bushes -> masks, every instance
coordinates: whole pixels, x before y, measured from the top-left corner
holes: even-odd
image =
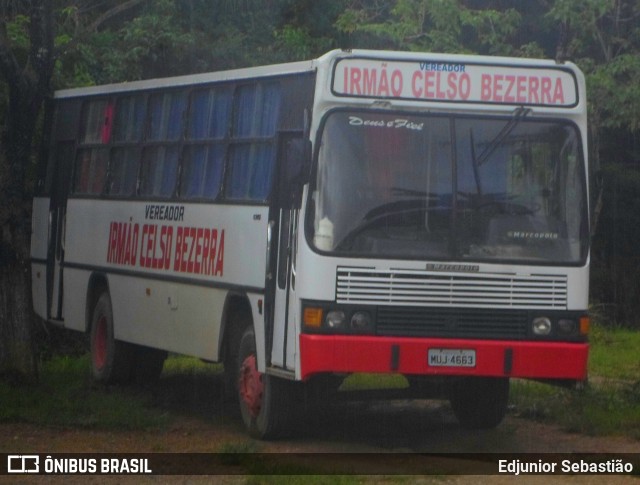
[[[607,166],[602,170],[603,195],[602,210],[599,216],[592,244],[591,294],[590,298],[606,321],[640,329],[640,169],[633,167],[617,164]]]

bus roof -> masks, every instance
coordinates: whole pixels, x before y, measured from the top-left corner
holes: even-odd
[[[128,92],[161,88],[190,86],[218,82],[230,81],[263,77],[281,76],[300,73],[311,72],[315,70],[315,61],[301,61],[296,62],[231,70],[152,79],[84,87],[59,90],[55,92],[55,98],[68,98]]]
[[[422,70],[435,69],[445,69],[449,66],[468,64],[491,67],[559,70],[571,72],[573,76],[582,76],[578,68],[571,63],[559,64],[552,60],[455,54],[354,49],[355,50],[333,50],[316,59],[311,60],[196,74],[93,86],[59,90],[55,92],[55,98],[68,98],[129,92],[163,88],[191,86],[202,84],[257,78],[262,78],[314,72],[321,65],[329,66],[332,61],[355,59],[395,63],[398,67],[402,64],[417,63]]]

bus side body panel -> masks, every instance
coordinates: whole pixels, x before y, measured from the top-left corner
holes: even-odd
[[[220,289],[150,280],[113,274],[108,278],[112,301],[119,303],[113,307],[114,315],[115,335],[117,339],[173,352],[195,356],[209,360],[217,360],[218,341],[222,310],[228,291]]]
[[[90,330],[90,323],[91,315],[87,315],[87,296],[92,272],[85,269],[66,267],[64,273],[64,284],[63,305],[65,310],[64,327],[73,330],[84,332]]]
[[[222,313],[228,292],[234,290],[261,292],[265,276],[265,257],[255,255],[266,255],[266,230],[267,208],[262,206],[226,206],[222,208],[199,204],[98,201],[87,199],[73,199],[69,201],[66,234],[67,257],[65,275],[65,304],[67,311],[66,327],[84,331],[84,307],[77,295],[86,295],[90,274],[96,273],[106,274],[113,305],[115,335],[117,339],[213,360],[217,358]],[[171,220],[159,220],[160,214]]]

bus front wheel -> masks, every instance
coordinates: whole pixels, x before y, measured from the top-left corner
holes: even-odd
[[[455,382],[451,390],[450,401],[455,416],[463,427],[469,429],[490,429],[498,426],[506,414],[509,392],[509,378],[474,377],[460,379]]]
[[[130,381],[133,356],[133,350],[130,344],[115,339],[111,300],[108,292],[102,292],[93,310],[90,335],[90,347],[93,375],[96,380],[105,384],[124,383]]]
[[[239,342],[237,376],[238,381],[237,388],[239,405],[242,419],[252,437],[260,439],[270,439],[282,437],[290,434],[293,430],[296,413],[291,410],[300,404],[295,395],[296,389],[295,383],[262,373],[258,371],[254,329],[250,326],[243,333]]]

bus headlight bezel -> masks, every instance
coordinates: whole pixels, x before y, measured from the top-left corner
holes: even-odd
[[[549,336],[552,332],[553,326],[550,318],[545,316],[541,316],[533,319],[531,326],[533,334],[537,336]]]
[[[303,331],[307,333],[340,334],[375,334],[375,309],[359,306],[318,304],[311,302],[303,307],[302,316]],[[318,319],[317,315],[322,315],[321,319]]]
[[[338,330],[343,329],[347,320],[345,312],[341,310],[331,310],[326,313],[326,316],[324,322],[325,327],[332,330]]]

